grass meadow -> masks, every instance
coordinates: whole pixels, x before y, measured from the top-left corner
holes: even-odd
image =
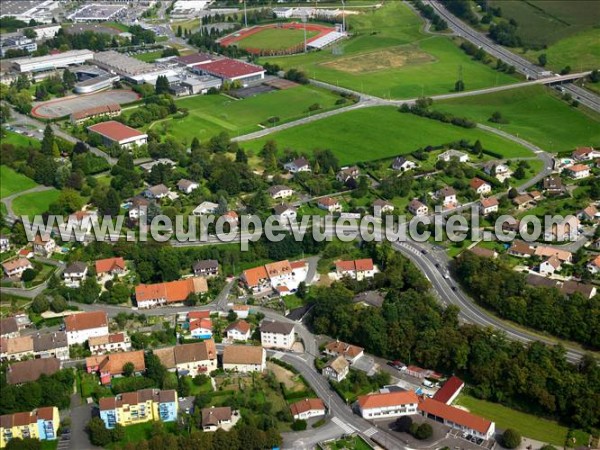
[[[1,181],[0,186],[0,198],[4,198],[22,191],[30,189],[38,185],[37,183],[31,179],[15,171],[7,166],[1,165],[0,168],[0,177]]]
[[[278,132],[262,138],[242,143],[242,147],[259,151],[268,140],[272,139],[277,142],[279,149],[290,148],[303,152],[311,152],[318,148],[331,149],[337,156],[341,164],[347,164],[363,161],[377,160],[410,153],[421,147],[440,145],[464,139],[474,142],[479,138],[484,148],[500,153],[505,157],[527,157],[533,154],[520,145],[479,129],[466,129],[413,115],[398,112],[396,108],[387,106],[353,110],[317,121]]]
[[[499,128],[533,143],[546,150],[553,152],[564,151],[580,146],[600,146],[600,114],[582,107],[574,108],[558,98],[557,94],[540,85],[470,97],[466,97],[434,102],[433,109],[467,117],[475,121]],[[509,124],[498,124],[487,122],[494,111],[500,111]]]
[[[266,28],[258,33],[253,34],[234,43],[238,48],[248,48],[268,50],[280,50],[290,48],[304,43],[304,31],[300,29],[272,28]],[[315,31],[307,31],[306,34],[307,40],[319,34]]]
[[[36,138],[30,137],[12,131],[4,130],[3,131],[4,134],[0,137],[2,144],[10,144],[15,146],[19,146],[26,147],[30,146],[34,148],[39,148],[41,144]]]
[[[46,212],[51,204],[57,200],[61,192],[55,189],[51,189],[45,191],[26,194],[16,197],[13,201],[13,208],[14,212],[17,216],[26,215],[31,217]]]
[[[354,36],[334,47],[307,54],[282,57],[263,58],[262,62],[276,63],[287,69],[296,68],[304,70],[310,77],[381,97],[406,98],[447,93],[452,91],[461,71],[466,89],[470,90],[516,82],[515,77],[494,70],[487,66],[468,57],[449,37],[428,35],[422,32],[423,22],[404,2],[389,2],[374,12],[369,11],[347,17],[350,29]]]

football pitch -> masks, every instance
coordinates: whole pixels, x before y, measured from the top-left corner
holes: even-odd
[[[302,45],[304,41],[304,31],[300,29],[278,28],[266,28],[256,33],[243,38],[235,42],[238,47],[246,49],[276,50],[282,50]],[[307,31],[306,36],[307,40],[317,35],[317,31]]]

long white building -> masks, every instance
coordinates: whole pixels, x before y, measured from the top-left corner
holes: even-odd
[[[419,401],[417,395],[411,391],[406,391],[402,392],[398,392],[382,393],[358,396],[358,406],[361,416],[366,419],[379,419],[404,416],[417,414]]]
[[[71,50],[59,54],[36,57],[31,57],[21,58],[13,60],[13,65],[15,69],[22,73],[55,70],[60,68],[64,68],[68,66],[82,64],[88,60],[92,60],[94,56],[94,52],[87,50]]]

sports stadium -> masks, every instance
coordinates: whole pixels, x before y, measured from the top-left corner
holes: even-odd
[[[340,27],[332,27],[323,25],[292,22],[294,23],[279,23],[249,27],[235,32],[220,39],[219,43],[223,46],[236,46],[256,55],[263,56],[270,56],[287,55],[304,52],[304,43],[306,29],[306,46],[308,50],[315,50],[323,48],[345,37],[346,33],[341,31]]]

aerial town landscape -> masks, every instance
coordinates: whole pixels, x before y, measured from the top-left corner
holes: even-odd
[[[600,0],[1,0],[0,15],[0,450],[294,449],[353,450],[521,450],[600,449]]]

